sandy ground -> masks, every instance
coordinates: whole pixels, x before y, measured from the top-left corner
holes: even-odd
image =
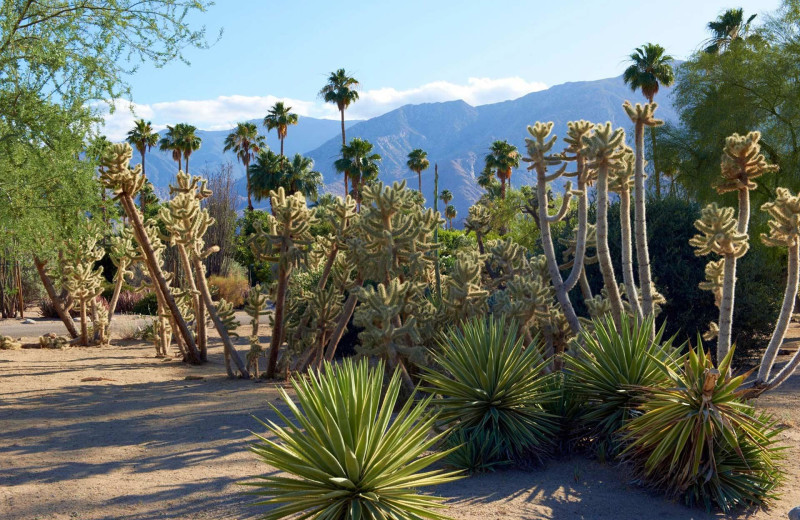
[[[270,417],[267,402],[278,402],[274,384],[225,379],[219,343],[211,343],[209,364],[197,367],[154,358],[153,347],[140,342],[116,342],[112,347],[41,350],[0,351],[0,519],[16,520],[55,519],[241,519],[258,517],[265,509],[251,506],[253,500],[236,484],[271,470],[245,449],[252,440],[250,432],[262,430],[253,417]],[[459,519],[519,518],[532,519],[693,519],[724,518],[684,507],[630,484],[626,469],[578,457],[550,462],[543,468],[529,471],[503,471],[477,476],[436,488],[437,494],[450,498],[447,514]],[[786,519],[788,510],[800,502],[800,377],[796,375],[787,385],[758,401],[791,427],[782,435],[789,448],[787,455],[790,474],[782,490],[784,497],[771,510],[741,512],[736,519]],[[0,323],[0,334],[9,334],[13,323]],[[90,377],[108,378],[101,381],[81,381]],[[203,380],[187,380],[186,376],[201,376]]]

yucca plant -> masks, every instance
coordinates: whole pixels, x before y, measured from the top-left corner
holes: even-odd
[[[635,397],[641,392],[640,387],[655,387],[666,385],[669,381],[661,365],[671,366],[680,352],[673,346],[672,339],[663,340],[663,326],[652,336],[654,321],[651,316],[640,322],[623,314],[619,329],[610,315],[594,320],[591,332],[585,327],[582,332],[582,344],[575,355],[567,357],[568,382],[572,392],[584,405],[581,421],[587,430],[586,434],[596,442],[597,454],[613,457],[619,450],[618,430],[630,419]]]
[[[643,413],[626,424],[624,438],[628,444],[622,456],[633,461],[641,480],[674,496],[682,496],[688,504],[703,504],[709,510],[714,503],[726,512],[741,504],[763,505],[775,497],[775,489],[782,479],[783,472],[779,464],[782,448],[778,446],[777,435],[781,429],[773,418],[764,413],[758,413],[741,399],[738,389],[749,374],[726,378],[733,356],[732,348],[715,369],[710,354],[700,346],[697,351],[690,349],[683,361],[683,367],[677,370],[665,363],[663,368],[670,381],[669,387],[645,388],[642,402],[637,409]]]
[[[542,404],[556,397],[548,387],[547,377],[542,375],[549,363],[541,358],[536,344],[525,345],[516,323],[494,318],[487,319],[477,318],[450,329],[440,340],[438,349],[432,352],[435,369],[424,368],[425,390],[437,396],[433,403],[440,408],[441,426],[484,449],[474,451],[483,457],[488,453],[492,454],[492,461],[516,459],[532,455],[539,458],[552,448],[558,429],[555,418],[544,411]],[[490,440],[487,446],[484,440],[484,436]]]
[[[256,504],[277,506],[264,515],[263,519],[277,519],[295,515],[299,518],[340,519],[445,519],[437,512],[443,498],[416,493],[415,488],[445,483],[459,478],[458,473],[441,470],[423,471],[426,467],[448,455],[448,451],[425,454],[441,440],[442,435],[429,436],[437,415],[429,410],[430,397],[417,401],[409,399],[393,417],[401,384],[398,372],[393,375],[383,396],[384,367],[382,363],[370,369],[367,359],[358,362],[347,360],[337,367],[326,363],[322,371],[311,371],[306,378],[293,378],[292,385],[297,397],[297,403],[281,388],[281,397],[293,415],[294,421],[272,405],[273,410],[285,425],[280,426],[271,421],[262,424],[277,438],[271,439],[257,435],[259,441],[250,448],[267,464],[291,476],[261,476],[259,482],[246,483],[259,489],[252,494],[268,497]]]

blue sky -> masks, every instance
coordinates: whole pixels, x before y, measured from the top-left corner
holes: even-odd
[[[152,120],[156,127],[183,121],[208,129],[228,128],[239,120],[262,117],[275,100],[286,99],[301,116],[335,117],[335,112],[316,97],[329,72],[343,66],[362,83],[362,99],[350,112],[350,118],[370,118],[407,103],[463,99],[472,104],[497,102],[568,81],[590,80],[619,75],[626,66],[626,58],[633,48],[645,42],[658,42],[679,60],[693,53],[707,35],[705,25],[728,7],[743,7],[748,14],[770,12],[779,6],[779,0],[754,1],[672,0],[667,2],[562,0],[558,1],[479,1],[422,0],[357,2],[221,0],[206,13],[193,17],[193,23],[206,26],[212,38],[223,27],[223,37],[208,50],[190,49],[186,54],[192,65],[177,62],[160,69],[143,65],[131,78],[136,115]],[[110,138],[118,137],[134,117],[122,105],[105,126]]]

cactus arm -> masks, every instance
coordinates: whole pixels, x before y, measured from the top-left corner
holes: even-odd
[[[352,316],[358,301],[354,288],[363,286],[363,278],[359,277],[356,281],[355,286],[350,292],[337,322],[335,328],[330,337],[325,354],[325,358],[328,362],[333,360],[335,353],[349,321]]]
[[[601,165],[598,170],[597,189],[597,254],[604,283],[611,306],[611,313],[617,327],[621,327],[622,302],[613,268],[608,242],[608,165]]]
[[[571,189],[571,183],[568,182],[561,203],[559,210],[556,214],[552,215],[547,215],[546,219],[550,223],[555,223],[559,222],[564,219],[569,209],[571,199],[574,195]]]
[[[643,318],[643,314],[634,280],[632,258],[631,230],[630,213],[630,190],[624,189],[619,193],[620,199],[620,220],[622,244],[622,263],[623,279],[626,291],[628,301],[637,319],[641,322]]]
[[[582,178],[585,167],[583,158],[578,156],[578,191],[580,192],[578,202],[578,227],[575,253],[571,271],[564,283],[565,289],[567,292],[573,289],[581,276],[585,277],[585,271],[584,269],[587,240],[588,206],[588,196],[585,182]]]
[[[114,289],[109,307],[108,326],[110,327],[111,322],[115,314],[115,310],[118,303],[124,279],[124,274],[127,268],[127,261],[123,260],[119,265],[115,279],[115,284]]]

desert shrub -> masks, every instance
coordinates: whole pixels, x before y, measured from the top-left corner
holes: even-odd
[[[231,257],[225,257],[222,261],[219,275],[223,277],[233,277],[246,279],[248,275],[247,269]]]
[[[414,488],[447,482],[457,478],[456,474],[437,470],[420,473],[424,468],[446,456],[447,452],[428,452],[442,437],[428,435],[437,415],[429,411],[430,397],[417,401],[410,399],[394,415],[401,384],[399,376],[396,372],[383,393],[384,371],[383,363],[371,369],[367,359],[358,362],[346,360],[339,365],[328,365],[321,371],[293,379],[292,384],[297,397],[297,403],[280,387],[281,397],[291,411],[294,421],[272,404],[269,404],[285,424],[262,423],[270,433],[270,439],[256,435],[260,441],[250,448],[268,465],[293,476],[289,478],[271,474],[259,477],[259,481],[247,484],[256,487],[255,494],[267,498],[258,504],[277,506],[265,513],[264,519],[277,519],[300,514],[305,518],[355,519],[360,518],[430,519],[443,518],[436,512],[443,498],[417,494]]]
[[[153,291],[142,295],[140,299],[133,305],[132,311],[134,314],[149,315],[157,315],[158,311],[158,304],[156,295]]]
[[[439,244],[439,251],[440,265],[443,273],[447,274],[451,271],[455,262],[457,253],[470,250],[477,249],[477,241],[474,234],[468,234],[462,230],[452,230],[440,229],[438,234]]]
[[[126,314],[135,313],[135,307],[145,296],[143,293],[129,290],[122,290],[119,296],[115,312],[117,313]]]
[[[269,286],[273,280],[273,273],[269,262],[256,260],[248,242],[249,238],[255,231],[254,222],[260,222],[264,230],[269,228],[269,214],[260,210],[245,210],[244,215],[236,221],[236,234],[234,240],[233,259],[248,270],[250,274],[250,279],[255,283],[259,283],[263,286]]]
[[[219,300],[223,299],[232,304],[234,308],[241,308],[244,304],[246,298],[249,291],[249,285],[246,278],[236,277],[211,276],[208,280],[209,287],[215,299]]]
[[[52,301],[49,297],[45,296],[40,300],[39,309],[39,313],[41,317],[46,318],[59,318]]]
[[[703,504],[709,510],[713,503],[726,512],[741,504],[762,505],[775,498],[775,489],[784,475],[779,465],[781,448],[777,444],[777,435],[780,430],[775,420],[767,414],[759,413],[740,399],[737,390],[747,376],[727,377],[734,351],[733,347],[715,370],[710,355],[701,348],[689,350],[680,369],[664,365],[669,384],[661,388],[647,388],[638,409],[642,414],[625,425],[625,439],[629,444],[622,455],[633,462],[635,470],[643,481],[676,497],[681,497],[689,504]]]
[[[553,441],[558,429],[555,419],[544,411],[543,404],[556,397],[549,389],[548,377],[541,375],[547,365],[535,345],[526,347],[515,323],[500,319],[475,319],[448,331],[432,354],[436,368],[425,368],[423,378],[429,392],[437,396],[434,402],[441,411],[441,424],[460,440],[471,445],[483,464],[472,461],[465,469],[478,469],[488,463],[521,459],[530,456],[541,458],[553,447]]]
[[[623,315],[621,327],[617,328],[612,318],[607,316],[593,321],[591,330],[584,328],[581,334],[582,344],[575,355],[567,356],[566,363],[570,391],[584,406],[580,419],[587,429],[587,433],[595,442],[597,452],[600,457],[617,455],[620,447],[619,430],[631,417],[636,397],[640,395],[642,387],[658,387],[666,384],[668,379],[661,365],[673,366],[679,353],[670,340],[663,341],[663,326],[655,335],[655,340],[651,340],[653,320],[649,318],[640,323]]]

